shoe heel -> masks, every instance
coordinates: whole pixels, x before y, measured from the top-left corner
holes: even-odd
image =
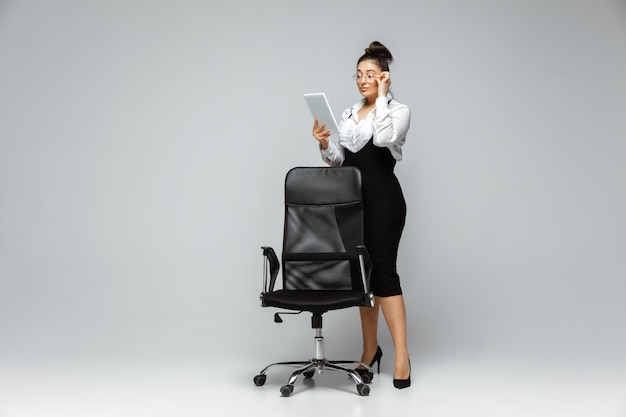
[[[376,353],[370,365],[371,368],[373,369],[374,364],[377,364],[377,373],[380,374],[380,368],[382,356],[383,354],[382,350],[378,345]]]

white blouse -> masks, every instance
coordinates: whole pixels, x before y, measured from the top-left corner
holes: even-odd
[[[366,102],[365,97],[351,107],[344,110],[339,123],[339,135],[334,135],[329,138],[329,147],[325,150],[321,149],[321,155],[324,162],[331,166],[341,166],[344,160],[344,148],[354,153],[362,149],[373,137],[373,145],[381,147],[388,147],[396,160],[402,160],[402,149],[410,123],[410,111],[407,106],[395,101],[389,93],[386,97],[378,97],[375,104],[375,108],[362,119],[358,121],[358,111]]]

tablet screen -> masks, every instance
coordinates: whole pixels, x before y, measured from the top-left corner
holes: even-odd
[[[331,130],[331,133],[336,134],[338,133],[338,126],[332,110],[324,93],[309,93],[304,95],[304,97],[312,114],[313,118],[318,117],[319,123],[320,125],[324,123],[326,124],[327,129]]]

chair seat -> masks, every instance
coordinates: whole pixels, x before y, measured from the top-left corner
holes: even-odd
[[[351,290],[287,290],[281,289],[273,292],[262,294],[262,301],[264,307],[274,307],[292,310],[318,312],[322,312],[356,306],[369,306],[368,301],[361,291]]]

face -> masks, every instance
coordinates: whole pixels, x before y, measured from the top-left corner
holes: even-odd
[[[370,60],[364,60],[358,64],[356,75],[356,84],[362,96],[366,98],[376,98],[378,94],[378,84],[375,76],[380,75],[382,71],[378,64],[374,61]]]

